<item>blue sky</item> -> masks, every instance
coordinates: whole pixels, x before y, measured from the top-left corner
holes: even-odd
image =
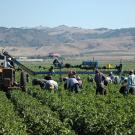
[[[135,27],[135,0],[0,0],[0,26],[9,27],[33,27],[41,25],[43,26],[54,27],[61,25],[75,26],[85,28],[98,28],[102,27],[109,28],[118,28]]]

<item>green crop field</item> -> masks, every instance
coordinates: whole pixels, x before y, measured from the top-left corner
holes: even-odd
[[[15,90],[11,91],[10,98],[7,98],[6,93],[0,90],[0,134],[5,135],[135,135],[135,97],[132,95],[124,96],[119,93],[120,84],[109,84],[107,87],[107,96],[95,95],[95,83],[91,83],[87,81],[88,75],[79,75],[83,80],[84,85],[82,90],[78,93],[72,93],[68,91],[63,89],[63,82],[59,82],[59,75],[54,75],[53,78],[58,82],[59,86],[58,91],[54,92],[47,91],[42,89],[38,86],[32,86],[32,78],[43,78],[45,75],[40,75],[36,76],[30,76],[30,81],[27,86],[27,91],[23,92],[19,90]],[[48,71],[48,67],[46,63],[30,63],[25,64],[30,68],[35,71]],[[124,64],[124,70],[135,69],[135,64]],[[19,81],[19,77],[20,71],[16,72],[16,80]],[[64,70],[71,70],[69,69],[61,69]],[[78,68],[74,70],[79,70]]]

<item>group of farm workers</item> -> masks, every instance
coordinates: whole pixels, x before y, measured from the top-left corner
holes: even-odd
[[[96,96],[97,94],[106,95],[107,93],[107,87],[108,83],[117,83],[121,81],[122,86],[121,87],[119,91],[121,94],[126,95],[130,93],[134,95],[135,95],[135,78],[134,71],[132,70],[129,71],[129,76],[121,79],[117,76],[114,76],[112,72],[111,71],[108,77],[107,77],[101,72],[97,69],[95,71],[95,78],[94,76],[93,81],[95,81],[96,85]],[[65,77],[61,80],[64,81],[64,89],[73,92],[78,93],[81,89],[83,86],[83,82],[79,76],[77,75],[75,71],[69,71],[68,73],[68,77]],[[45,76],[44,79],[34,79],[32,83],[34,84],[32,85],[41,85],[39,86],[43,89],[50,90],[54,90],[54,91],[58,90],[58,84],[57,82],[53,80],[51,75],[47,75],[49,76]]]
[[[126,80],[124,80],[123,84],[119,91],[121,94],[126,95],[130,93],[130,94],[135,95],[135,75],[133,70],[130,70],[129,73],[128,79]]]
[[[75,71],[71,71],[68,73],[68,77],[64,77],[63,79],[64,83],[64,88],[68,90],[73,92],[73,91],[77,93],[78,92],[79,92],[82,87],[83,82],[82,81],[78,75],[77,76]],[[50,90],[54,90],[54,91],[58,90],[58,84],[57,82],[53,80],[51,75],[47,75],[49,76],[45,76],[44,79],[33,79],[32,84],[35,85],[41,85],[39,86],[43,89]]]
[[[133,70],[131,70],[129,71],[129,75],[127,79],[127,77],[123,78],[120,79],[122,80],[118,80],[118,77],[115,77],[112,73],[112,71],[109,75],[109,79],[102,73],[98,70],[96,70],[95,74],[96,90],[96,94],[98,94],[98,93],[102,95],[106,95],[107,91],[105,86],[107,86],[109,82],[110,81],[116,83],[116,81],[119,82],[117,81],[121,81],[122,85],[119,91],[121,94],[126,95],[130,93],[130,94],[135,95],[135,75]]]

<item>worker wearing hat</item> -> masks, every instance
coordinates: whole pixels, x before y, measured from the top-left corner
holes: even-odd
[[[99,92],[99,94],[104,95],[106,94],[105,83],[104,83],[106,79],[105,75],[102,73],[97,69],[96,68],[95,74],[95,78],[94,79],[96,83],[96,96]]]
[[[110,72],[109,76],[112,82],[114,82],[114,77],[113,72]]]
[[[76,71],[71,70],[68,72],[68,77],[71,78],[69,77],[74,77],[76,75]]]
[[[80,88],[83,88],[83,82],[79,75],[77,75],[76,78],[78,82]]]
[[[71,70],[71,71],[68,72],[68,79],[66,81],[67,87],[66,87],[68,90],[73,92],[73,91],[77,93],[78,92],[80,91],[78,79],[77,81],[76,76],[76,72]]]

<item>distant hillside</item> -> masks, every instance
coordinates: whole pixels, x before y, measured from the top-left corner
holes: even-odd
[[[70,27],[63,25],[60,26],[52,28],[46,27],[26,28],[10,28],[0,27],[0,47],[7,47],[7,50],[14,55],[25,56],[39,55],[43,56],[46,55],[50,52],[55,52],[59,53],[63,55],[79,55],[83,56],[84,55],[109,56],[130,56],[134,57],[135,47],[135,28],[112,29],[103,28],[95,29],[84,29],[76,27]]]

